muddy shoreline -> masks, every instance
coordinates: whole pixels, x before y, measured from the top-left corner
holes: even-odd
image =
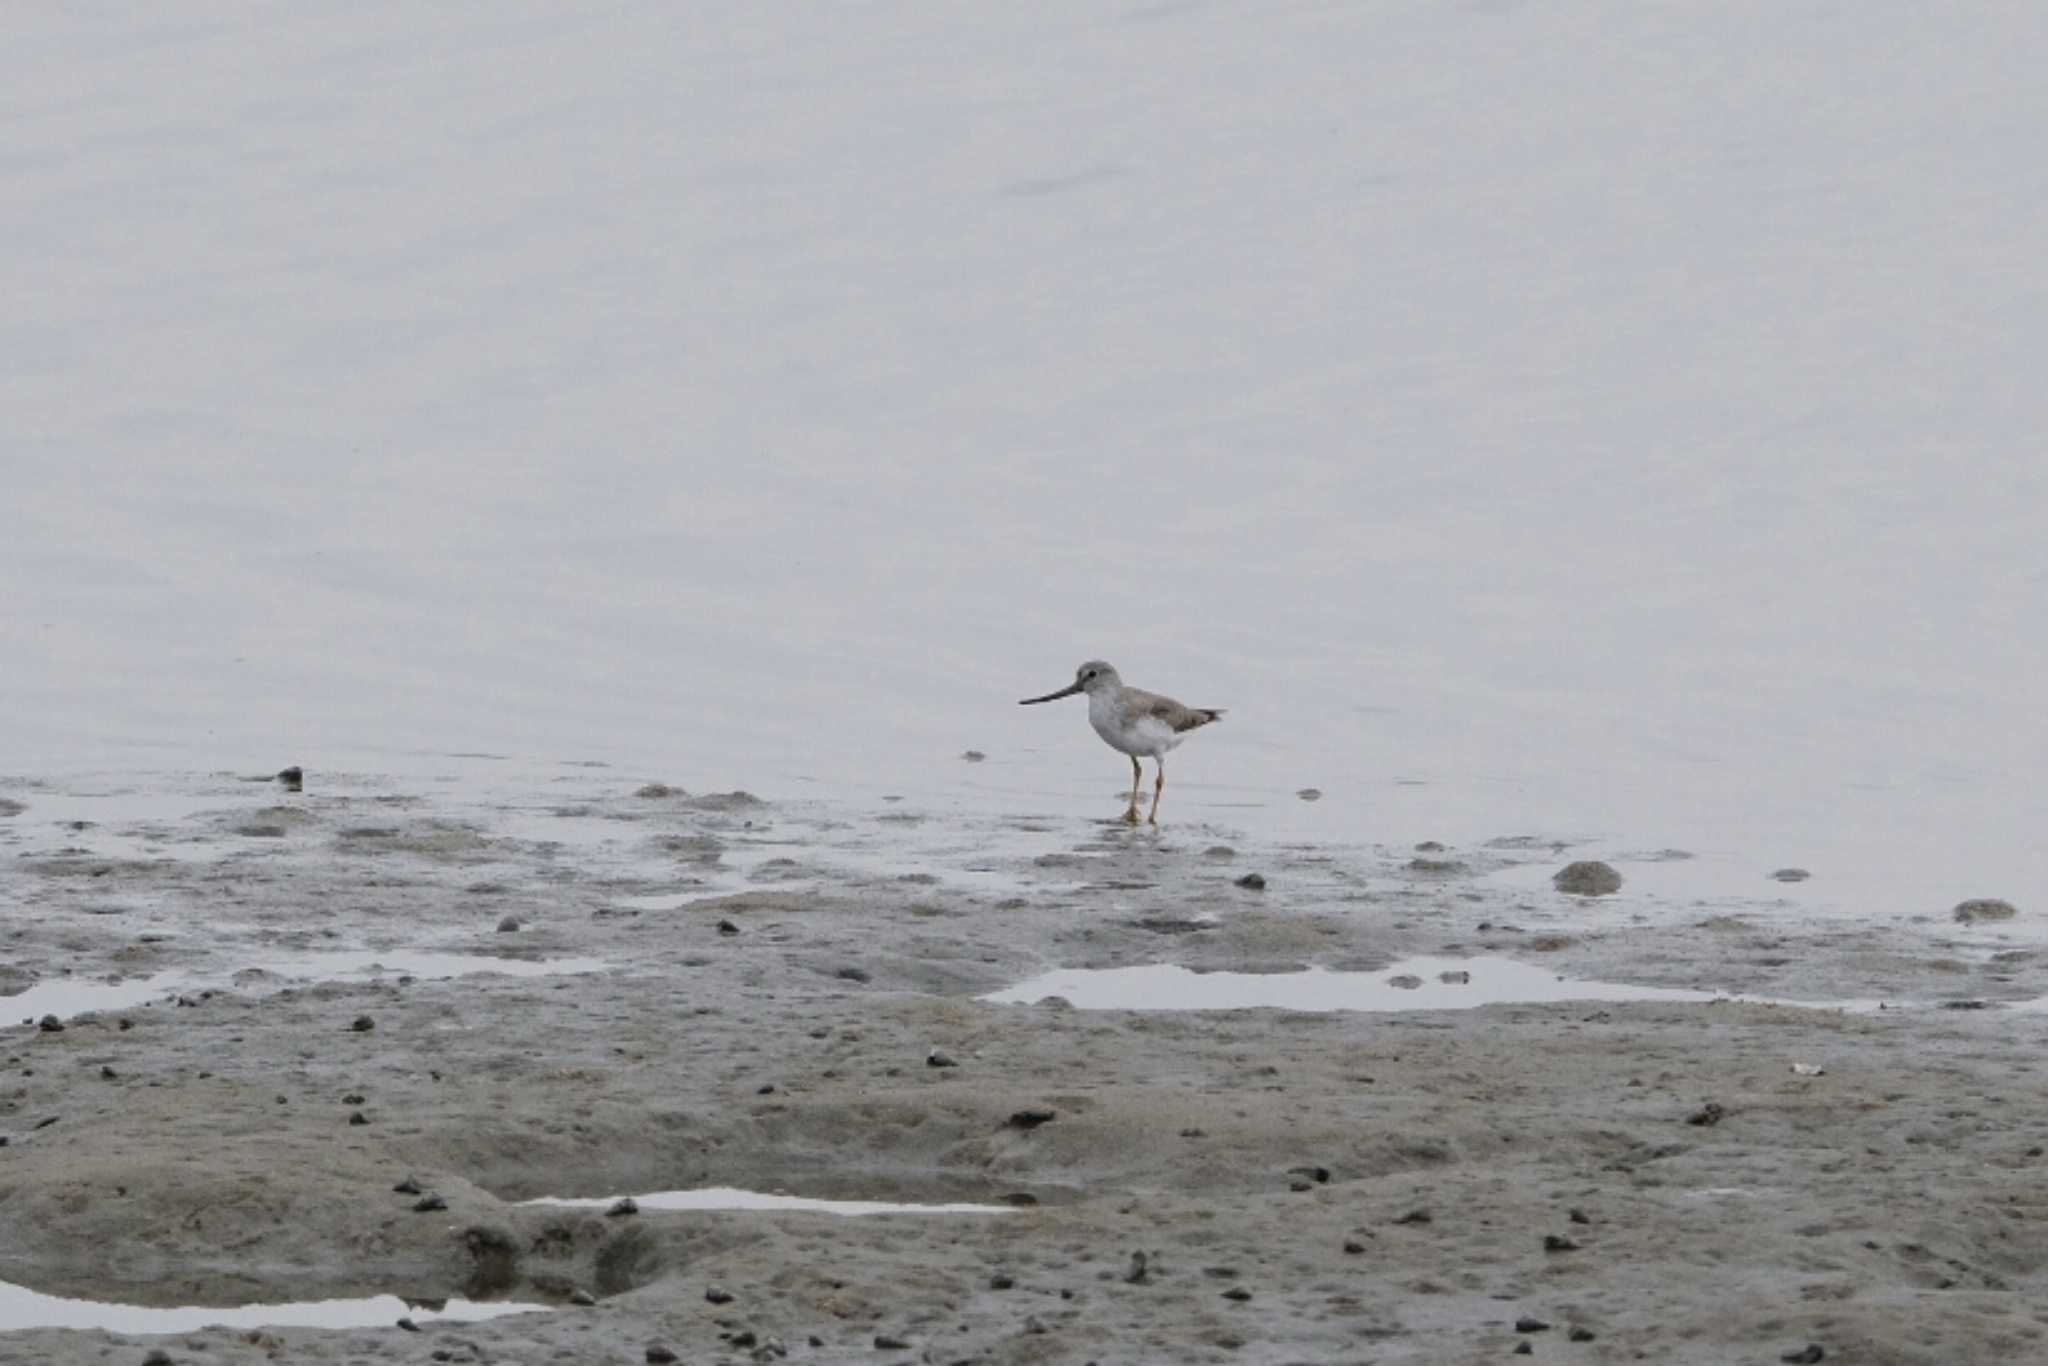
[[[549,1303],[549,1312],[405,1329],[215,1329],[157,1337],[40,1328],[0,1333],[0,1361],[379,1361],[641,1361],[654,1343],[689,1361],[1492,1361],[1515,1352],[1577,1362],[1769,1362],[1819,1343],[1833,1362],[1950,1362],[2048,1357],[2041,1282],[2048,1103],[2032,1080],[2048,1014],[2004,1005],[2034,996],[2037,952],[2009,926],[1812,921],[1755,902],[1677,907],[1537,896],[1492,877],[1506,861],[1564,859],[1553,849],[1355,850],[1267,847],[1196,824],[1154,836],[1056,815],[1021,817],[993,834],[939,811],[850,812],[667,791],[593,774],[568,794],[395,790],[370,776],[294,798],[202,783],[185,810],[54,833],[36,825],[37,785],[6,786],[7,990],[59,979],[180,972],[207,983],[170,1000],[6,1029],[0,1119],[0,1279],[57,1295],[156,1304],[495,1294]],[[1376,970],[1415,954],[1504,955],[1574,977],[1815,1001],[1883,999],[1911,1007],[1858,1013],[1761,1004],[1564,1003],[1400,1012],[1115,1011],[977,1000],[1043,970],[1166,962],[1231,971]],[[1000,1216],[603,1211],[521,1205],[538,1196],[610,1196],[711,1185],[847,1199],[999,1203]],[[307,981],[304,955],[350,949],[603,961],[601,972]]]

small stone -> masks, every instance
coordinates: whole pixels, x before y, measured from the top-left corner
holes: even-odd
[[[1414,1209],[1402,1215],[1393,1221],[1398,1225],[1427,1225],[1433,1222],[1433,1217],[1427,1209]]]
[[[666,1366],[679,1360],[678,1355],[672,1350],[663,1344],[649,1344],[645,1350],[644,1360],[652,1366]]]
[[[1442,842],[1434,840],[1424,840],[1414,845],[1415,852],[1424,853],[1440,853],[1445,851],[1446,847]]]
[[[1348,1255],[1361,1255],[1367,1250],[1366,1244],[1357,1238],[1347,1238],[1342,1245],[1342,1250]]]
[[[1253,1296],[1253,1292],[1241,1286],[1232,1286],[1221,1293],[1223,1298],[1236,1302],[1242,1302],[1249,1301]]]
[[[572,1291],[568,1297],[568,1302],[572,1305],[579,1307],[594,1307],[598,1302],[597,1297],[587,1290],[579,1288]]]
[[[125,1032],[133,1029],[133,1020],[126,1018],[121,1018],[118,1022],[118,1031]]]
[[[876,1350],[893,1351],[908,1350],[910,1346],[909,1342],[893,1335],[887,1334],[877,1334],[872,1341]]]
[[[929,1068],[950,1068],[957,1067],[958,1063],[949,1055],[942,1050],[934,1048],[927,1053],[926,1064]]]
[[[1583,1326],[1574,1326],[1568,1332],[1567,1336],[1569,1341],[1576,1342],[1589,1342],[1595,1340],[1597,1335],[1591,1330]]]
[[[1033,1193],[1020,1191],[1006,1194],[1002,1197],[1004,1202],[1014,1207],[1023,1208],[1034,1207],[1039,1203],[1038,1199]]]
[[[1321,799],[1323,794],[1319,789],[1312,787],[1307,787],[1297,791],[1296,796],[1304,802],[1313,802]]]
[[[109,1065],[103,1065],[100,1070],[100,1075],[102,1079],[112,1080],[118,1078],[118,1073]]]
[[[1811,875],[1809,871],[1803,868],[1793,867],[1786,867],[1775,870],[1770,877],[1782,883],[1793,883],[1802,882],[1809,879]]]
[[[741,932],[739,926],[729,919],[720,919],[716,925],[716,929],[719,934],[728,936],[737,935]]]
[[[1547,1331],[1552,1327],[1549,1323],[1540,1319],[1526,1315],[1517,1318],[1514,1325],[1515,1332],[1527,1334]]]
[[[966,762],[973,763],[985,762],[986,754],[978,750],[968,749],[961,754],[961,759]]]
[[[607,1217],[620,1217],[636,1215],[639,1211],[637,1203],[632,1197],[622,1197],[611,1205],[606,1212]]]
[[[1301,1166],[1289,1169],[1289,1175],[1298,1176],[1318,1184],[1327,1184],[1331,1178],[1331,1171],[1326,1167],[1318,1165],[1314,1166]]]
[[[758,1343],[757,1335],[751,1330],[744,1329],[722,1335],[730,1346],[741,1349],[751,1349]]]
[[[990,1290],[1003,1291],[1015,1288],[1016,1282],[1012,1276],[1002,1273],[997,1273],[990,1278],[989,1285]]]
[[[1234,858],[1236,852],[1232,846],[1219,844],[1207,847],[1204,851],[1204,856],[1212,858],[1225,859]]]
[[[294,792],[303,791],[303,770],[301,766],[293,765],[280,770],[276,775],[276,779],[287,791]]]
[[[1811,1366],[1824,1360],[1826,1355],[1824,1348],[1820,1344],[1809,1343],[1806,1347],[1781,1355],[1780,1360],[1793,1366]]]
[[[351,1126],[366,1126],[371,1122],[366,1114],[358,1109],[350,1112],[347,1123]]]
[[[1595,860],[1584,860],[1571,863],[1553,875],[1553,884],[1559,891],[1569,894],[1590,897],[1608,895],[1618,891],[1624,883],[1621,875],[1609,864]]]
[[[46,1014],[38,1021],[38,1028],[43,1032],[63,1032],[66,1027],[62,1020],[54,1014]]]
[[[424,1194],[424,1189],[414,1176],[409,1175],[392,1188],[395,1193],[417,1196]]]
[[[375,1029],[375,1022],[372,1016],[366,1015],[360,1015],[354,1019],[350,1027],[353,1032],[369,1032]]]
[[[1559,1234],[1545,1234],[1543,1241],[1543,1247],[1546,1252],[1551,1253],[1569,1252],[1579,1250],[1580,1245],[1570,1238]]]
[[[1517,1343],[1510,1354],[1519,1355],[1533,1355],[1533,1347],[1526,1339]]]
[[[769,1095],[774,1094],[777,1090],[775,1083],[764,1083],[756,1089],[756,1095]]]
[[[1008,1126],[1027,1131],[1053,1121],[1057,1118],[1057,1112],[1051,1109],[1037,1108],[1027,1108],[1013,1112],[1008,1119]]]
[[[1264,890],[1267,884],[1265,878],[1258,872],[1248,873],[1236,880],[1235,885],[1244,889],[1257,891]]]
[[[1710,1127],[1719,1123],[1726,1115],[1725,1108],[1715,1101],[1707,1101],[1699,1110],[1686,1117],[1686,1124],[1698,1127]]]
[[[520,931],[523,923],[515,916],[507,915],[498,922],[495,932],[502,933],[514,933]]]
[[[1442,983],[1448,985],[1466,985],[1470,983],[1471,975],[1469,970],[1446,970],[1438,973],[1438,980]]]
[[[1568,1218],[1571,1223],[1579,1225],[1590,1225],[1592,1221],[1589,1215],[1581,1209],[1573,1208],[1568,1211]]]
[[[1134,1251],[1131,1255],[1129,1267],[1123,1278],[1126,1283],[1135,1284],[1145,1284],[1149,1279],[1149,1259],[1144,1251]]]
[[[825,1345],[824,1340],[819,1336],[814,1334],[807,1337],[808,1345],[814,1348],[821,1348]]]
[[[438,1194],[430,1193],[423,1196],[412,1205],[413,1212],[433,1212],[446,1210],[448,1206],[446,1200]]]
[[[350,1106],[362,1106],[367,1098],[361,1093],[350,1092],[344,1095],[342,1099],[344,1104]]]
[[[143,1359],[143,1366],[172,1366],[173,1358],[164,1350],[160,1348],[152,1348]]]
[[[1411,974],[1399,974],[1386,979],[1386,984],[1397,989],[1406,990],[1418,990],[1424,983],[1419,976]]]
[[[726,1304],[735,1301],[733,1294],[721,1286],[714,1283],[706,1287],[704,1296],[707,1302],[714,1304]]]
[[[651,782],[637,789],[634,796],[644,799],[662,799],[688,795],[683,790],[661,782]]]
[[[401,1317],[396,1322],[396,1326],[405,1331],[417,1333],[421,1331],[419,1325],[409,1317]]]
[[[866,970],[857,966],[848,966],[838,969],[835,975],[839,979],[859,983],[868,983],[871,979],[871,974]]]
[[[1965,923],[2012,919],[2017,913],[2017,908],[2008,901],[1992,898],[1979,898],[1961,901],[1953,910],[1953,917],[1956,921]]]

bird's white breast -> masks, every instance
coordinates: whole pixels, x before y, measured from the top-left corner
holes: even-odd
[[[1176,746],[1183,738],[1157,717],[1130,718],[1122,705],[1121,695],[1106,689],[1089,694],[1089,721],[1096,733],[1113,748],[1128,755],[1158,757]]]

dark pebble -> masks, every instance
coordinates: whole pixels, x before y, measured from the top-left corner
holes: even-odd
[[[1364,1242],[1354,1238],[1345,1240],[1342,1246],[1343,1250],[1346,1254],[1357,1255],[1362,1254],[1367,1250]]]
[[[417,1196],[424,1193],[423,1188],[414,1176],[409,1175],[391,1189],[396,1193]]]
[[[776,1085],[772,1083],[765,1083],[757,1088],[756,1095],[767,1095],[774,1094],[777,1089]]]
[[[572,1291],[568,1298],[569,1303],[577,1307],[594,1307],[598,1302],[597,1297],[587,1290],[578,1288]]]
[[[1700,1127],[1709,1127],[1718,1124],[1726,1115],[1725,1108],[1716,1102],[1708,1101],[1697,1111],[1688,1116],[1685,1122],[1689,1125]]]
[[[133,1027],[133,1021],[127,1018],[123,1018],[118,1021],[118,1029],[123,1032],[130,1031]]]
[[[498,933],[509,933],[518,932],[522,927],[522,922],[515,916],[507,915],[499,921],[496,928]]]
[[[1519,1333],[1533,1333],[1547,1331],[1552,1327],[1549,1323],[1534,1317],[1525,1315],[1517,1318],[1514,1325],[1515,1331]]]
[[[926,1065],[931,1068],[950,1068],[958,1066],[957,1062],[949,1055],[938,1049],[933,1049],[927,1054]]]
[[[1319,789],[1309,787],[1298,790],[1296,794],[1298,799],[1307,802],[1319,801],[1323,794]]]
[[[873,1340],[873,1344],[876,1349],[888,1351],[909,1350],[910,1344],[906,1340],[887,1334],[877,1334]]]
[[[405,1331],[417,1333],[421,1331],[420,1326],[409,1317],[402,1317],[396,1321],[396,1326]]]
[[[1555,1253],[1577,1251],[1580,1246],[1571,1238],[1556,1234],[1545,1234],[1543,1241],[1543,1247],[1546,1252]]]
[[[370,1121],[366,1114],[359,1110],[350,1111],[348,1124],[352,1126],[363,1126],[368,1125]]]
[[[1400,1225],[1426,1225],[1433,1222],[1432,1216],[1427,1209],[1414,1209],[1398,1217],[1394,1222]]]
[[[1149,1258],[1144,1251],[1134,1251],[1131,1255],[1129,1268],[1123,1278],[1126,1283],[1135,1284],[1146,1284],[1149,1279]]]
[[[118,1073],[109,1065],[103,1065],[99,1072],[102,1079],[117,1079]]]
[[[360,1015],[352,1022],[351,1027],[352,1032],[369,1032],[375,1029],[375,1021],[370,1015]]]
[[[961,759],[967,762],[974,763],[983,762],[987,756],[981,751],[970,749],[962,752]]]
[[[38,1023],[39,1029],[44,1032],[62,1032],[66,1027],[62,1020],[54,1014],[45,1014]]]
[[[1569,864],[1552,876],[1553,885],[1560,891],[1568,894],[1591,897],[1609,895],[1619,891],[1624,882],[1620,873],[1607,863],[1595,860],[1583,860]]]
[[[1050,1109],[1028,1108],[1013,1112],[1007,1121],[1010,1127],[1026,1130],[1030,1130],[1056,1119],[1058,1114]]]
[[[612,1204],[606,1211],[607,1217],[619,1217],[635,1215],[640,1211],[636,1201],[630,1197],[623,1197]]]
[[[1330,1170],[1326,1167],[1320,1166],[1302,1166],[1289,1169],[1289,1174],[1311,1181],[1316,1184],[1327,1184],[1331,1178]]]
[[[825,1344],[823,1339],[817,1335],[813,1334],[808,1337],[808,1345],[814,1348],[822,1348]]]
[[[1236,886],[1249,890],[1264,890],[1267,884],[1263,875],[1254,872],[1245,875],[1236,880]]]
[[[677,1354],[665,1345],[651,1344],[645,1349],[645,1361],[652,1366],[666,1366],[679,1360]]]
[[[1804,1348],[1784,1354],[1780,1358],[1781,1362],[1790,1363],[1794,1366],[1811,1366],[1824,1360],[1826,1354],[1824,1348],[1818,1344],[1810,1343]]]
[[[1775,880],[1786,883],[1793,883],[1805,881],[1812,875],[1806,869],[1794,867],[1776,869],[1770,876]]]
[[[1511,1354],[1518,1355],[1533,1355],[1533,1347],[1528,1341],[1524,1340],[1517,1343]]]
[[[871,979],[871,974],[865,969],[855,966],[841,967],[836,974],[838,979],[861,983],[868,983]]]
[[[417,1200],[411,1208],[416,1212],[429,1212],[442,1211],[448,1208],[447,1203],[444,1198],[437,1194],[430,1193]]]
[[[1581,1225],[1588,1225],[1592,1222],[1590,1216],[1580,1209],[1574,1208],[1569,1211],[1568,1216],[1571,1223]]]
[[[1234,1286],[1222,1292],[1222,1298],[1238,1302],[1250,1301],[1253,1292],[1241,1286]]]
[[[992,1276],[989,1282],[989,1289],[999,1291],[1008,1290],[1015,1287],[1016,1281],[1011,1275],[999,1273]]]
[[[720,919],[716,926],[717,932],[722,935],[736,935],[741,932],[739,926],[729,919]]]
[[[1004,1202],[1012,1206],[1021,1208],[1036,1206],[1039,1202],[1037,1197],[1029,1192],[1013,1192],[1006,1194],[1003,1198]]]
[[[716,1284],[707,1286],[704,1296],[707,1302],[714,1304],[725,1304],[733,1302],[734,1297],[731,1292]]]
[[[754,1331],[745,1329],[722,1335],[730,1346],[741,1349],[751,1349],[757,1345],[758,1339]]]
[[[1591,1330],[1582,1326],[1573,1326],[1566,1335],[1571,1342],[1589,1342],[1596,1339],[1596,1334]]]
[[[172,1366],[173,1358],[164,1350],[160,1348],[152,1348],[143,1359],[143,1366]]]

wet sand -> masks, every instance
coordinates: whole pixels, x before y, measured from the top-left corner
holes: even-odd
[[[6,1030],[0,1136],[0,1280],[63,1296],[163,1305],[379,1296],[502,1296],[552,1307],[486,1322],[350,1328],[220,1328],[149,1337],[55,1328],[0,1332],[0,1361],[379,1362],[645,1361],[653,1343],[687,1361],[1176,1362],[1485,1362],[1518,1352],[1565,1362],[1772,1363],[1817,1344],[1831,1363],[2046,1360],[2048,1101],[2033,1073],[2048,1029],[2028,921],[1957,926],[1940,913],[1881,925],[1803,915],[1759,866],[1756,896],[1708,901],[1570,898],[1531,888],[1574,853],[1527,841],[1452,850],[1264,846],[1199,823],[1138,832],[1049,811],[991,824],[908,801],[868,812],[641,789],[639,780],[593,771],[531,789],[312,777],[301,797],[219,776],[94,804],[24,779],[0,784],[6,958],[0,988],[175,973],[177,997]],[[1050,970],[1171,962],[1211,971],[1380,970],[1415,955],[1507,957],[1587,980],[1902,1007],[1851,1011],[1742,1003],[1580,1001],[1431,1010],[1130,1012],[977,999]],[[891,1215],[587,1209],[521,1203],[708,1186],[837,1199],[993,1204],[1008,1213]],[[529,975],[374,976],[352,958],[341,980],[312,981],[324,952],[513,956]]]

